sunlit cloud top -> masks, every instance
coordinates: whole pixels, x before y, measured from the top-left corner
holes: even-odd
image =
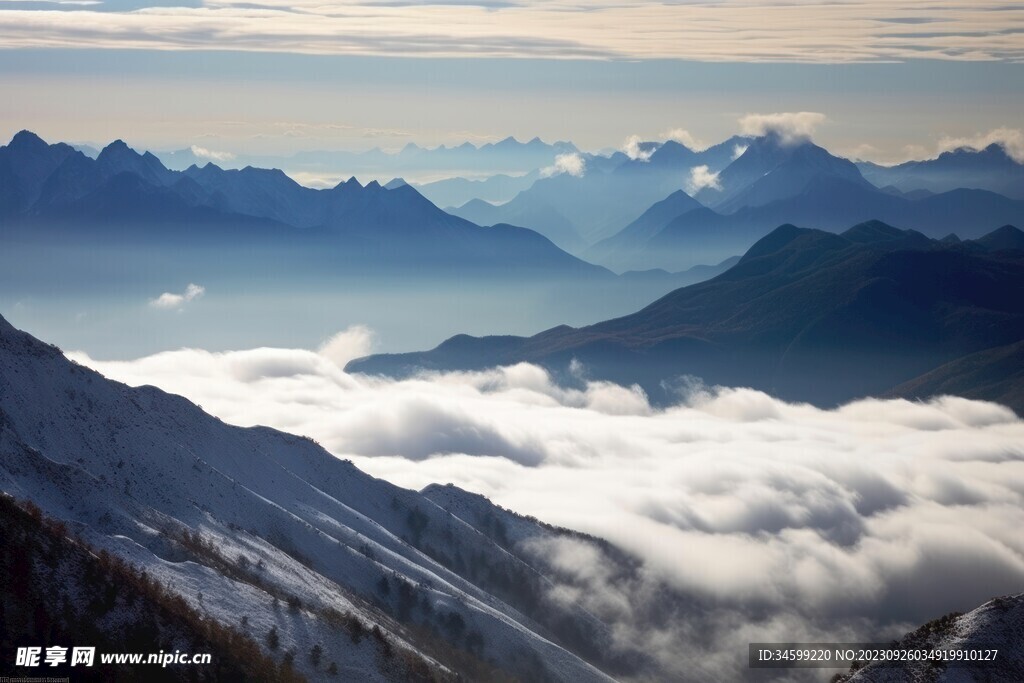
[[[91,5],[34,2],[30,0],[0,0],[0,48],[47,47],[143,48],[167,50],[206,49],[348,55],[391,55],[437,57],[499,57],[605,59],[672,59],[720,62],[871,62],[922,59],[1018,62],[1024,60],[1024,6],[980,0],[972,3],[925,0],[865,0],[839,3],[724,0],[696,4],[684,3],[540,0],[397,2],[365,0],[110,0]]]

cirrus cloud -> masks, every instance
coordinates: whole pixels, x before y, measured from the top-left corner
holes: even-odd
[[[1024,59],[1019,33],[1024,26],[1024,9],[1007,3],[939,4],[925,0],[862,0],[846,3],[781,2],[777,0],[722,0],[712,3],[660,3],[647,0],[629,3],[604,0],[588,3],[529,0],[496,3],[275,0],[209,0],[201,5],[183,0],[179,6],[143,1],[122,7],[134,11],[120,11],[103,3],[93,8],[54,4],[40,10],[0,10],[0,36],[5,47],[141,48],[170,50],[219,48],[226,44],[234,50],[323,54],[454,57],[589,59],[670,59],[724,62],[885,62],[922,59],[1013,62]]]

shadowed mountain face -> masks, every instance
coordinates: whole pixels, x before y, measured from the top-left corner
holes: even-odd
[[[635,314],[583,328],[558,327],[532,337],[454,337],[430,352],[370,357],[349,363],[351,371],[404,375],[421,368],[477,368],[526,361],[539,363],[564,376],[571,360],[581,361],[591,377],[641,385],[656,401],[672,398],[672,382],[688,374],[712,384],[755,387],[788,399],[827,405],[890,390],[957,358],[1024,340],[1024,301],[1016,294],[1024,284],[1024,251],[987,249],[984,241],[948,245],[877,222],[857,226],[839,235],[785,224],[757,242],[734,267],[710,281],[676,290]],[[964,379],[960,389],[974,380]]]
[[[363,187],[354,178],[329,190],[314,190],[299,185],[278,170],[254,169],[224,170],[212,164],[179,172],[169,171],[150,153],[140,155],[119,140],[103,149],[95,160],[65,145],[48,145],[30,132],[21,132],[8,146],[0,148],[0,178],[5,179],[0,196],[0,215],[6,216],[4,230],[21,239],[45,239],[57,235],[83,241],[116,239],[120,244],[218,244],[234,246],[279,245],[295,248],[305,245],[320,256],[329,252],[337,265],[364,266],[374,264],[399,267],[415,264],[422,269],[452,268],[494,272],[502,270],[604,278],[609,273],[566,254],[531,230],[501,225],[485,229],[443,212],[405,183],[386,189],[374,181]]]
[[[1024,164],[1012,158],[1000,144],[993,144],[981,150],[962,148],[942,153],[935,159],[908,162],[890,167],[864,162],[858,164],[860,171],[868,181],[881,188],[892,188],[905,193],[924,190],[936,193],[945,192],[959,188],[983,189],[1001,194],[1014,199],[1024,199]]]

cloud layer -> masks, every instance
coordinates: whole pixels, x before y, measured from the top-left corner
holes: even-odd
[[[543,370],[526,364],[483,372],[433,374],[403,381],[347,375],[338,363],[365,347],[365,330],[357,329],[336,337],[318,352],[269,348],[223,353],[184,349],[126,362],[99,362],[77,353],[71,356],[113,378],[133,384],[149,383],[186,396],[227,421],[241,425],[266,424],[312,437],[365,470],[411,488],[449,481],[521,513],[608,538],[643,560],[645,576],[667,583],[692,603],[685,619],[666,631],[642,631],[652,649],[664,648],[669,665],[684,650],[718,673],[744,665],[747,641],[884,639],[911,625],[1024,587],[1024,421],[1002,406],[947,397],[923,403],[866,399],[831,410],[785,403],[750,389],[710,389],[690,380],[677,405],[664,410],[653,409],[640,389],[592,381],[572,390],[555,385]],[[539,549],[581,577],[563,597],[585,599],[597,613],[617,615],[625,626],[645,598],[645,585],[613,586],[587,558],[585,546]],[[580,582],[593,588],[576,595]]]
[[[0,10],[0,42],[6,47],[93,47],[173,49],[220,49],[321,54],[506,57],[672,59],[711,61],[869,62],[916,59],[1021,61],[1024,50],[1018,35],[1024,24],[1024,8],[1003,2],[936,3],[925,0],[862,0],[840,3],[782,2],[775,0],[721,0],[711,3],[677,3],[555,0],[513,0],[506,2],[374,2],[370,0],[218,0],[169,2],[109,0],[93,6],[55,5],[45,10]]]

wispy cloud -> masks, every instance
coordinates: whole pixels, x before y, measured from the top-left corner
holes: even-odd
[[[318,353],[342,367],[351,360],[368,355],[372,351],[374,344],[374,333],[369,327],[362,325],[354,325],[334,335],[319,348]]]
[[[711,172],[707,164],[691,168],[690,173],[686,186],[687,192],[692,195],[705,188],[710,188],[720,190],[721,188],[718,177],[718,173]]]
[[[190,282],[183,293],[164,292],[158,297],[149,301],[149,305],[155,308],[166,309],[180,309],[186,304],[204,295],[205,293],[205,287],[191,283]]]
[[[658,146],[653,143],[645,143],[639,135],[631,135],[624,143],[621,149],[630,159],[637,161],[648,161]]]
[[[662,137],[666,140],[673,140],[681,144],[694,151],[701,151],[707,148],[707,144],[693,136],[689,131],[682,128],[674,128],[666,131],[662,133]]]
[[[132,12],[51,9],[0,11],[0,36],[5,47],[89,47],[211,50],[228,44],[235,50],[329,54],[616,59],[674,59],[728,62],[868,62],[922,59],[1022,61],[1024,52],[1019,36],[1024,24],[1024,7],[989,0],[973,3],[935,3],[928,0],[862,0],[846,3],[782,2],[778,0],[722,0],[712,3],[660,3],[649,0],[627,3],[611,0],[583,3],[567,0],[488,3],[381,3],[364,0],[210,0],[200,7],[182,0],[183,8],[132,3]]]
[[[217,162],[223,162],[235,159],[235,154],[228,152],[222,152],[210,150],[193,144],[190,148],[192,154],[199,158]]]
[[[811,138],[818,126],[825,122],[827,118],[824,114],[816,112],[783,112],[781,113],[751,113],[740,118],[739,123],[742,134],[751,136],[776,135],[786,144],[807,140]]]
[[[540,174],[543,177],[550,177],[564,173],[576,177],[580,177],[584,176],[586,169],[586,160],[580,153],[565,153],[557,155],[553,165],[541,169]]]
[[[557,386],[540,367],[521,365],[482,372],[430,374],[402,381],[347,375],[331,357],[333,342],[320,351],[265,349],[220,353],[184,349],[127,362],[100,362],[76,353],[74,358],[130,385],[152,384],[187,396],[230,423],[269,425],[312,436],[341,457],[351,457],[362,469],[412,488],[445,481],[485,495],[505,507],[612,540],[642,560],[645,574],[668,582],[689,600],[680,620],[661,631],[631,619],[652,596],[639,586],[610,585],[591,561],[593,550],[573,544],[537,549],[593,588],[580,598],[653,649],[665,650],[666,667],[697,660],[710,669],[707,680],[739,680],[746,673],[744,653],[748,641],[884,639],[911,625],[1024,586],[1024,423],[1003,406],[948,397],[926,403],[865,399],[830,410],[786,403],[749,389],[706,388],[691,381],[675,406],[662,410],[652,407],[639,389],[594,381],[573,390]],[[346,340],[342,357],[353,352]]]

